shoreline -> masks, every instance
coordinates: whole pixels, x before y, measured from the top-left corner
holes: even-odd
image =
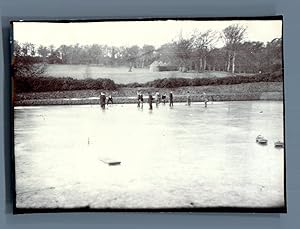
[[[160,95],[166,94],[168,99],[169,92],[173,90],[174,102],[186,102],[187,98],[186,97],[188,90],[190,93],[192,102],[203,102],[204,100],[202,93],[205,92],[209,101],[242,101],[265,100],[273,100],[278,101],[283,100],[283,82],[261,82],[259,83],[249,83],[229,85],[201,86],[194,86],[174,88],[173,89],[167,88],[128,88],[124,87],[114,91],[103,91],[108,95],[112,95],[114,104],[132,104],[137,103],[137,91],[141,91],[144,95],[144,103],[147,103],[147,95],[150,91],[155,98],[154,93],[159,91]],[[21,93],[17,94],[14,103],[15,106],[25,106],[48,105],[80,105],[99,104],[99,100],[100,90],[80,90],[78,91],[65,91],[47,92]]]
[[[253,101],[257,100],[276,101],[283,101],[283,96],[281,92],[265,92],[263,93],[257,93],[245,94],[241,93],[213,94],[207,94],[208,101]],[[59,99],[35,99],[29,100],[15,101],[15,106],[29,106],[52,105],[84,105],[99,104],[99,98],[63,98]],[[131,97],[113,97],[114,104],[137,104],[137,98]],[[191,102],[205,102],[201,95],[191,95]],[[186,102],[186,96],[182,95],[174,96],[174,103],[182,102]],[[144,98],[144,103],[148,103],[147,101],[147,97]],[[165,102],[168,103],[168,98]],[[155,101],[152,102],[155,103]]]

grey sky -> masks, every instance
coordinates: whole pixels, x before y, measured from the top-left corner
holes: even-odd
[[[135,45],[142,46],[146,44],[154,45],[156,48],[165,43],[170,42],[178,37],[178,33],[182,32],[183,37],[189,37],[195,29],[201,31],[205,31],[209,29],[221,32],[223,29],[232,24],[239,24],[247,27],[246,41],[258,41],[267,42],[282,36],[282,22],[279,20],[265,21],[267,20],[229,21],[178,21],[170,20],[168,21],[138,21],[116,22],[100,22],[78,23],[54,23],[18,22],[14,23],[14,39],[22,43],[29,42],[39,45],[43,45],[47,46],[52,44],[57,47],[63,44],[70,45],[78,43],[81,45],[98,44],[113,46],[128,46]],[[222,46],[222,41],[218,42],[217,46]]]

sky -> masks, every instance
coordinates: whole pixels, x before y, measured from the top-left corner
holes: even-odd
[[[77,43],[81,45],[87,45],[96,44],[112,46],[127,46],[137,45],[141,47],[145,44],[152,45],[157,48],[164,44],[177,39],[180,33],[183,38],[187,38],[196,30],[203,32],[207,30],[212,30],[220,32],[229,25],[238,24],[247,28],[245,41],[260,41],[265,43],[282,36],[282,20],[253,20],[215,21],[198,21],[186,20],[184,21],[168,20],[166,21],[128,21],[119,22],[115,21],[111,22],[82,22],[64,23],[34,22],[14,22],[13,27],[14,39],[21,43],[29,42],[34,44],[47,46],[52,45],[58,47],[63,44],[68,45],[74,45]],[[215,46],[219,47],[223,46],[221,38]]]

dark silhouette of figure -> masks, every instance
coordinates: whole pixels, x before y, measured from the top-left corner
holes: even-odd
[[[138,97],[138,103],[137,107],[139,107],[143,108],[143,94],[140,92],[137,93]]]
[[[155,98],[156,106],[157,108],[159,104],[161,99],[160,97],[160,93],[158,92],[156,92],[155,94]]]
[[[106,97],[104,93],[102,92],[101,91],[100,98],[100,105],[102,109],[105,109],[105,105]]]
[[[164,105],[165,105],[166,99],[166,94],[165,92],[162,96],[162,100]]]
[[[204,100],[205,106],[206,108],[207,106],[207,102],[209,101],[207,96],[205,92],[204,91],[202,95]]]
[[[187,93],[187,105],[189,105],[190,107],[191,103],[191,97],[189,91]]]
[[[141,108],[143,108],[143,102],[144,100],[143,99],[143,95],[144,94],[140,93],[140,98]]]
[[[137,107],[140,107],[141,99],[141,93],[139,92],[137,92],[137,101],[138,99]]]
[[[109,103],[113,104],[113,100],[112,95],[109,95],[107,101],[107,106]]]
[[[173,107],[173,95],[172,90],[169,94],[169,106],[172,107]]]
[[[153,109],[152,104],[153,98],[151,93],[149,91],[148,101],[149,105],[149,109],[152,110]]]

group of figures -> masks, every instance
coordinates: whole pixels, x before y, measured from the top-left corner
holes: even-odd
[[[161,95],[159,92],[156,92],[154,96],[153,96],[151,92],[148,92],[148,99],[149,109],[151,110],[153,109],[153,105],[151,105],[155,102],[157,108],[160,103],[162,103],[165,105],[167,101],[168,101],[170,107],[173,107],[174,99],[173,93],[171,90],[169,93],[168,100],[167,99],[167,94],[165,93]],[[106,96],[105,93],[101,92],[100,97],[100,105],[102,109],[105,109],[105,105],[108,105],[109,103],[113,104],[113,100],[112,95]],[[141,91],[137,91],[137,107],[142,108],[143,108],[144,99],[144,95]],[[187,105],[191,106],[191,102],[192,100],[190,94],[188,90],[186,96]],[[208,99],[205,93],[202,94],[202,95],[205,105],[206,108],[207,106]]]
[[[162,95],[158,92],[155,93],[154,98],[151,92],[148,92],[148,99],[149,109],[152,110],[153,108],[152,103],[155,102],[157,108],[159,104],[162,103],[165,105],[167,101],[167,95],[166,93],[162,94]],[[139,91],[137,93],[137,98],[138,102],[137,106],[142,108],[143,106],[144,98],[143,94]],[[172,107],[173,107],[174,99],[173,93],[171,90],[168,97],[169,106]],[[189,91],[187,91],[186,97],[187,105],[191,106],[191,102],[192,100]],[[208,98],[206,95],[206,93],[203,93],[202,95],[205,105],[206,108],[207,106]]]
[[[110,95],[106,96],[106,94],[102,92],[101,91],[100,98],[100,105],[102,109],[106,109],[105,108],[106,103],[108,105],[109,103],[113,104],[113,100],[112,95]]]
[[[157,107],[160,103],[166,104],[167,96],[165,92],[162,96],[159,92],[156,92],[154,98],[151,92],[148,92],[148,99],[149,109],[152,110],[153,108],[152,104],[155,102]],[[139,91],[138,90],[137,95],[138,104],[137,106],[142,108],[143,106],[144,101],[144,97],[142,93]],[[172,90],[169,94],[169,106],[172,107],[173,107],[173,94]]]

